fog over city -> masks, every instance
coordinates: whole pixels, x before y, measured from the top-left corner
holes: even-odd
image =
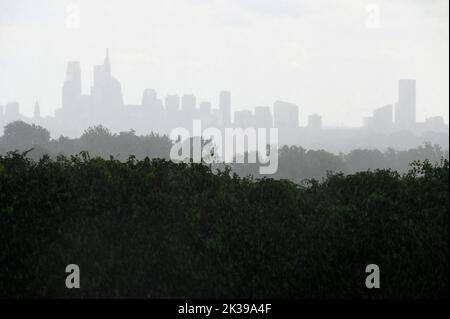
[[[0,299],[135,299],[145,299],[147,314],[160,298],[164,317],[202,318],[241,314],[259,317],[292,317],[291,313],[303,314],[305,306],[293,302],[304,298],[314,312],[327,308],[335,313],[337,301],[345,299],[449,299],[449,0],[0,0]],[[311,299],[331,300],[333,307],[320,306]]]
[[[306,126],[308,115],[320,114],[326,126],[361,126],[374,109],[397,101],[399,79],[415,79],[417,83],[417,121],[441,114],[448,123],[448,0],[427,1],[399,0],[366,1],[286,0],[281,1],[229,0],[105,1],[1,0],[0,8],[0,106],[12,101],[19,101],[21,113],[29,116],[33,114],[35,101],[39,100],[42,116],[52,116],[61,105],[61,87],[64,80],[68,61],[80,61],[83,94],[88,94],[93,83],[92,66],[102,64],[106,48],[110,49],[113,75],[121,82],[124,104],[141,104],[143,89],[154,88],[162,100],[169,94],[195,94],[198,101],[211,101],[214,108],[218,106],[218,93],[224,89],[232,93],[232,111],[251,110],[257,106],[272,106],[277,99],[299,105],[299,123]]]

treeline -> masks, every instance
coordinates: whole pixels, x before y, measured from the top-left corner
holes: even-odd
[[[382,152],[379,150],[358,149],[346,154],[342,154],[336,155],[323,150],[307,150],[301,147],[295,146],[283,146],[279,151],[278,164],[278,168],[277,172],[269,177],[276,179],[288,179],[296,183],[302,183],[312,178],[321,180],[329,174],[338,173],[352,174],[353,173],[379,169],[391,169],[401,173],[406,173],[410,168],[410,164],[417,160],[424,161],[426,160],[434,164],[440,163],[442,159],[449,159],[449,150],[443,151],[439,145],[433,145],[427,143],[416,148],[405,151],[398,151],[391,149]],[[240,176],[251,176],[257,178],[261,178],[265,176],[259,174],[260,163],[255,164],[233,164],[233,171]]]
[[[227,170],[213,173],[211,168],[200,164],[175,163],[161,159],[127,160],[89,158],[87,154],[54,160],[44,156],[38,163],[15,152],[0,157],[0,297],[69,297],[232,298],[449,298],[449,194],[448,185],[449,163],[445,160],[435,167],[428,162],[415,162],[408,173],[403,175],[391,170],[330,175],[322,182],[311,180],[303,186],[284,180],[241,178]],[[65,285],[67,264],[77,264],[81,271],[81,289],[67,289]],[[365,268],[369,263],[378,265],[381,272],[381,289],[367,289]]]
[[[50,139],[50,134],[45,128],[18,121],[5,125],[4,134],[0,139],[0,154],[4,155],[9,151],[28,151],[27,156],[38,161],[45,153],[54,159],[59,155],[69,156],[78,154],[83,151],[87,151],[92,157],[99,156],[105,159],[112,157],[125,162],[131,154],[138,159],[153,158],[169,159],[170,150],[173,144],[171,140],[165,135],[152,134],[143,136],[136,135],[134,131],[122,132],[118,134],[114,134],[102,126],[90,127],[78,138],[72,139],[62,136],[57,139]],[[322,179],[330,172],[334,173],[341,172],[349,174],[361,171],[390,168],[401,173],[408,172],[410,162],[417,160],[428,160],[432,163],[439,163],[442,158],[449,159],[449,150],[442,150],[439,146],[428,143],[414,149],[399,151],[389,149],[383,152],[379,150],[355,150],[347,154],[333,154],[324,150],[309,150],[296,146],[282,146],[279,151],[279,162],[277,174],[269,176],[276,179],[289,179],[299,184],[308,178]],[[248,176],[262,177],[259,173],[260,164],[235,164],[231,166],[232,170],[242,177]],[[216,165],[218,169],[224,165]]]
[[[0,140],[0,154],[4,155],[9,151],[28,151],[27,156],[38,161],[45,153],[52,158],[56,158],[59,154],[68,156],[78,154],[82,151],[86,151],[93,156],[99,156],[109,160],[111,156],[122,161],[126,161],[130,155],[134,155],[137,159],[142,159],[146,157],[153,158],[161,158],[168,159],[172,142],[167,136],[152,133],[144,136],[137,136],[133,130],[116,134],[111,133],[108,129],[102,126],[89,127],[79,138],[72,139],[67,137],[61,136],[56,139],[51,139],[49,130],[34,124],[29,124],[21,121],[18,121],[7,124],[4,128],[4,133]]]

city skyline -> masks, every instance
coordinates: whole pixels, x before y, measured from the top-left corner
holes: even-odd
[[[217,102],[199,100],[194,93],[160,95],[154,88],[145,88],[142,93],[141,103],[129,104],[123,98],[121,82],[115,78],[108,48],[102,63],[93,66],[93,83],[88,93],[82,90],[82,73],[79,61],[68,61],[64,81],[61,87],[61,107],[56,110],[54,116],[42,117],[40,104],[36,101],[32,118],[20,115],[19,102],[10,102],[0,108],[0,122],[4,125],[15,120],[19,120],[44,126],[57,136],[61,135],[73,137],[81,135],[86,128],[101,124],[114,132],[135,131],[139,134],[157,133],[170,135],[174,129],[180,127],[188,129],[192,127],[194,120],[201,120],[203,127],[214,127],[223,130],[227,128],[278,128],[280,144],[295,145],[305,144],[311,147],[321,147],[332,148],[337,146],[346,147],[355,144],[363,146],[372,143],[382,148],[390,147],[390,135],[405,131],[414,135],[396,137],[401,148],[428,141],[433,141],[447,148],[448,140],[441,136],[444,131],[448,135],[448,126],[441,115],[433,116],[422,122],[417,121],[417,109],[416,97],[417,87],[415,79],[399,79],[397,100],[373,110],[372,115],[364,118],[364,125],[358,128],[335,128],[324,125],[322,114],[307,114],[301,106],[288,101],[276,100],[272,104],[255,106],[252,110],[233,111],[232,92],[224,90],[219,91]],[[337,135],[342,140],[338,143],[332,141]],[[307,121],[306,125],[300,124],[300,118]],[[367,136],[361,140],[360,134]],[[380,140],[380,134],[386,136]]]
[[[217,92],[225,88],[233,93],[235,111],[252,110],[254,106],[270,104],[280,98],[299,105],[308,114],[324,114],[324,125],[360,126],[364,117],[370,116],[373,109],[396,100],[398,79],[416,78],[418,88],[417,93],[418,121],[439,113],[448,121],[448,1],[368,1],[364,0],[339,2],[320,0],[283,1],[280,5],[265,1],[245,0],[241,1],[201,0],[133,1],[125,3],[118,1],[55,1],[3,0],[0,8],[0,105],[15,100],[20,102],[22,112],[31,116],[36,98],[40,102],[42,115],[51,115],[60,104],[59,85],[63,80],[67,60],[81,60],[83,92],[88,92],[92,83],[90,71],[91,65],[97,64],[106,47],[110,47],[114,57],[114,74],[123,84],[122,93],[126,103],[139,104],[144,87],[154,87],[162,97],[171,93],[194,92],[199,100],[217,101]],[[300,119],[302,124],[306,125],[306,119]]]
[[[231,100],[231,92],[222,89],[219,94],[218,103],[198,99],[194,93],[172,94],[159,97],[157,91],[153,88],[144,88],[140,104],[130,104],[124,101],[121,82],[112,75],[109,48],[107,48],[103,64],[93,65],[93,83],[89,93],[83,91],[82,74],[80,61],[67,61],[66,77],[62,87],[61,104],[49,118],[60,115],[79,117],[81,111],[92,112],[87,116],[98,115],[95,119],[102,122],[105,112],[114,112],[119,107],[126,107],[131,113],[133,106],[142,105],[153,109],[153,111],[164,110],[169,112],[178,111],[186,111],[188,116],[194,117],[202,113],[213,114],[218,111],[221,117],[219,126],[239,125],[241,123],[243,127],[257,124],[258,116],[263,117],[262,122],[267,122],[260,127],[282,127],[288,123],[290,127],[301,127],[300,105],[278,99],[271,105],[253,106],[253,110],[233,110]],[[406,129],[414,130],[414,125],[421,122],[417,120],[417,109],[416,96],[417,92],[415,79],[399,79],[398,84],[398,101],[373,109],[372,116],[365,117],[363,126],[368,127],[376,125],[385,126],[391,122],[397,130]],[[19,115],[19,102],[10,100],[5,106],[1,105],[0,116],[4,114]],[[322,114],[309,114],[301,113],[308,118],[307,126],[311,126],[310,122],[315,120],[322,128]],[[41,117],[40,106],[36,99],[32,118]],[[445,124],[443,116],[436,113],[434,116],[425,119],[424,123],[440,118],[441,124]],[[251,124],[253,120],[257,122]]]

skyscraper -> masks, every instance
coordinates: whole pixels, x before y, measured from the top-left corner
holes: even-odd
[[[143,106],[152,106],[157,98],[157,94],[155,90],[150,88],[146,88],[143,93],[142,102],[141,102]]]
[[[199,112],[204,116],[209,116],[211,115],[212,105],[211,107],[211,102],[208,102],[204,101],[206,102],[201,102],[199,106]]]
[[[381,127],[386,125],[388,126],[392,125],[393,121],[393,106],[391,105],[387,105],[385,106],[374,110],[373,114],[374,124]]]
[[[278,128],[297,128],[299,125],[299,109],[296,104],[280,101],[276,101],[273,108],[274,110],[274,126]]]
[[[234,114],[234,127],[245,129],[247,128],[254,127],[253,116],[251,111],[247,110],[244,110],[240,111],[236,111]]]
[[[98,112],[108,111],[112,108],[117,108],[123,105],[123,99],[121,90],[121,86],[118,80],[114,78],[111,74],[111,67],[108,48],[106,54],[103,65],[94,66],[94,84],[91,88],[91,102],[95,110]]]
[[[270,109],[270,107],[263,106],[259,106],[254,108],[254,122],[255,128],[269,128],[273,127],[273,120],[272,115]]]
[[[170,112],[172,112],[179,111],[180,103],[180,99],[178,95],[174,95],[174,94],[172,95],[167,95],[165,99],[165,109]]]
[[[81,75],[80,62],[76,61],[71,61],[67,63],[66,78],[62,90],[62,108],[66,110],[75,110],[79,105],[81,97]]]
[[[393,121],[393,105],[386,105],[373,111],[373,116],[366,118],[366,127],[370,128],[370,129],[378,131],[383,132],[389,131],[392,127]]]
[[[158,99],[156,90],[151,88],[148,88],[144,90],[142,100],[142,105],[145,107],[152,109],[152,111],[157,111],[161,112],[163,110],[163,106],[162,101]]]
[[[313,114],[313,115],[308,116],[308,128],[312,129],[313,130],[321,130],[322,128],[322,118],[321,116],[317,114]]]
[[[196,99],[195,95],[191,94],[184,94],[181,99],[181,106],[182,110],[188,114],[193,114],[195,113],[196,105]]]
[[[34,110],[33,117],[34,119],[38,119],[41,118],[40,110],[40,106],[38,102],[39,101],[36,101],[34,106]]]
[[[4,114],[4,116],[9,120],[15,120],[19,118],[20,117],[19,108],[19,103],[17,102],[10,102],[5,105]]]
[[[225,126],[230,126],[231,122],[231,93],[228,91],[222,91],[220,92],[219,101],[219,108],[222,114],[222,125]]]
[[[395,122],[398,127],[403,128],[412,128],[416,122],[416,81],[409,79],[399,79],[398,98],[398,102],[396,106],[395,113]]]

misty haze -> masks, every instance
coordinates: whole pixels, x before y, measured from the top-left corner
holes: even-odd
[[[2,0],[0,6],[0,296],[4,298],[307,298],[448,298],[449,261],[448,256],[449,70],[448,1],[271,0],[60,1]],[[382,272],[382,288],[364,269]]]

